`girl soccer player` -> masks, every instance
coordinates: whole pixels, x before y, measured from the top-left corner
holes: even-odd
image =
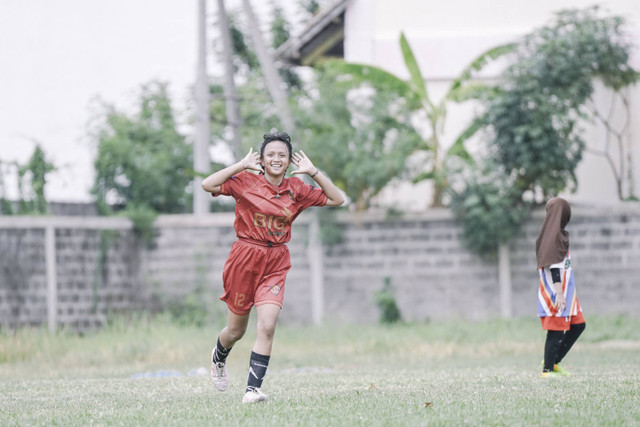
[[[257,336],[250,359],[248,383],[242,403],[253,403],[267,400],[267,396],[260,390],[269,362],[276,325],[283,301],[286,275],[291,266],[289,251],[285,244],[291,239],[291,223],[305,209],[312,206],[340,206],[345,201],[337,187],[315,167],[303,151],[293,153],[289,134],[277,132],[265,135],[259,153],[254,153],[252,148],[242,160],[215,173],[203,180],[202,188],[214,196],[227,195],[236,198],[234,229],[238,238],[234,243],[223,270],[224,293],[220,298],[228,307],[228,322],[219,334],[216,346],[212,349],[211,378],[217,390],[226,391],[228,383],[225,365],[227,356],[235,343],[242,338],[246,330],[252,305],[257,307]],[[299,177],[285,178],[285,174],[291,162],[299,168],[291,174],[306,174],[313,178],[320,188],[305,184]],[[250,173],[247,169],[259,171],[260,174]]]
[[[543,330],[548,330],[545,345],[542,377],[549,377],[569,374],[559,365],[585,328],[585,322],[580,304],[577,297],[569,249],[569,233],[564,229],[570,220],[571,208],[567,201],[558,197],[549,200],[546,205],[546,215],[539,235],[536,241],[536,255],[540,280],[538,292],[538,314],[541,319]]]

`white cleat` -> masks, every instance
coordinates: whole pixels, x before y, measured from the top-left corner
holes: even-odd
[[[268,400],[268,396],[262,392],[259,388],[255,388],[248,391],[246,392],[242,400],[242,403],[250,403],[265,402]]]
[[[212,351],[211,374],[211,378],[215,388],[220,391],[226,391],[229,383],[226,371],[225,362],[221,362],[213,363],[213,353]]]

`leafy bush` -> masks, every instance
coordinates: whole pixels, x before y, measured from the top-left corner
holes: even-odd
[[[383,289],[375,292],[374,296],[376,304],[381,312],[380,323],[385,324],[389,324],[396,323],[401,321],[401,314],[392,291],[391,281],[390,277],[386,277]]]
[[[486,172],[477,172],[467,179],[463,190],[459,192],[451,192],[451,208],[456,217],[463,225],[463,240],[466,246],[475,253],[485,257],[495,255],[499,244],[511,241],[518,233],[523,222],[529,215],[532,203],[523,201],[521,192],[511,184],[509,179],[496,170],[492,173]]]

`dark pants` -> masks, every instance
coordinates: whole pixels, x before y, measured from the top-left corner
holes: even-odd
[[[569,331],[547,331],[547,336],[545,344],[544,361],[544,367],[543,371],[548,372],[554,370],[554,365],[560,363],[577,340],[586,327],[586,323],[581,323],[577,324],[571,324]]]

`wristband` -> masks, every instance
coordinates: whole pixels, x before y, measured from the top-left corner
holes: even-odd
[[[316,167],[316,172],[312,175],[309,176],[312,178],[313,178],[319,173],[319,169],[317,168]]]

